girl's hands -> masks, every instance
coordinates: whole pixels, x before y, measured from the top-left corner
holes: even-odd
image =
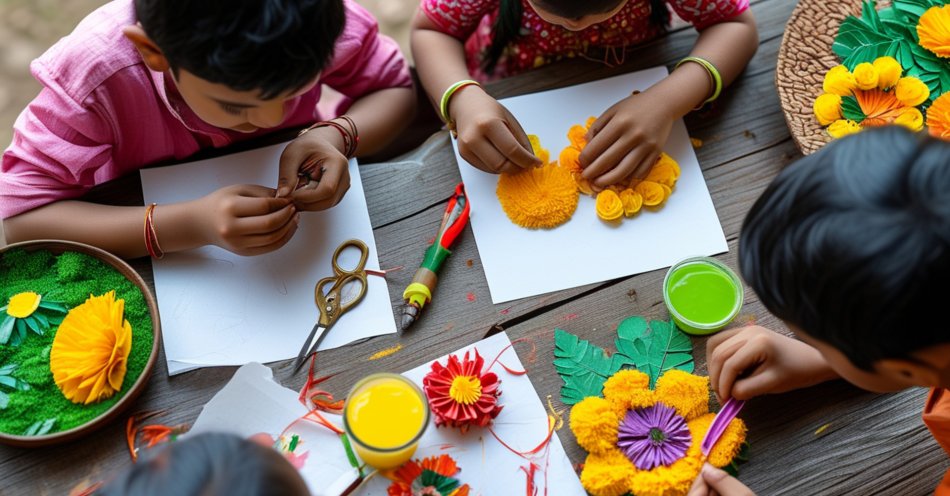
[[[755,496],[751,490],[737,479],[731,476],[723,470],[716,468],[709,464],[705,464],[689,490],[687,496]]]
[[[837,377],[818,350],[802,342],[759,326],[750,326],[721,332],[711,337],[707,342],[707,364],[711,386],[721,402],[730,397],[743,400],[764,394],[785,392],[810,386]]]
[[[583,177],[591,181],[595,191],[635,177],[645,177],[660,154],[670,134],[675,117],[669,110],[665,99],[651,98],[648,92],[634,94],[618,102],[609,108],[593,123],[588,134],[588,143],[579,157],[580,164],[584,168]]]
[[[311,129],[288,144],[280,158],[280,162],[277,197],[289,198],[299,211],[318,211],[328,209],[338,204],[350,186],[350,178],[348,170],[348,160],[344,154],[345,143],[337,129],[327,126]],[[310,180],[297,178],[302,166],[309,161],[313,161],[313,169]],[[294,191],[295,185],[300,186]]]
[[[480,170],[491,173],[511,172],[543,165],[533,153],[526,134],[519,123],[507,109],[477,86],[468,86],[457,91],[450,100],[449,113],[457,125],[459,153],[464,159]]]
[[[299,221],[299,214],[291,201],[285,198],[275,198],[275,193],[273,189],[255,185],[236,185],[223,188],[197,200],[195,211],[201,231],[206,236],[205,243],[219,246],[240,255],[249,256],[267,253],[280,248],[290,240],[296,231]]]

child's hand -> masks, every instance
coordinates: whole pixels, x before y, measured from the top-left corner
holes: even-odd
[[[737,479],[731,476],[723,470],[716,468],[708,464],[705,464],[689,490],[687,496],[754,496],[754,493]]]
[[[203,223],[202,230],[208,238],[207,242],[221,247],[240,255],[248,256],[257,255],[274,251],[288,242],[296,231],[299,220],[299,214],[291,201],[285,198],[274,198],[274,189],[253,185],[236,185],[220,189],[198,200],[199,204],[196,213]]]
[[[579,157],[580,164],[584,167],[583,177],[591,181],[595,191],[634,177],[645,177],[660,154],[669,136],[675,118],[668,110],[662,99],[651,98],[647,92],[631,95],[610,107],[593,123],[588,134],[588,143]]]
[[[818,350],[804,343],[759,326],[750,326],[725,331],[711,337],[707,342],[707,364],[711,386],[721,402],[730,397],[743,400],[764,394],[785,392],[814,385],[837,377]]]
[[[511,172],[543,165],[533,153],[525,131],[511,113],[502,105],[478,87],[470,86],[458,91],[451,100],[449,113],[456,122],[459,152],[463,158],[478,169],[491,173]]]
[[[317,211],[329,209],[338,203],[350,187],[349,164],[344,152],[345,144],[339,132],[333,127],[328,126],[312,129],[291,142],[281,154],[277,197],[290,198],[298,210],[305,211]],[[298,173],[303,165],[311,160],[315,163],[310,182],[300,178],[299,189],[292,190],[298,183]]]

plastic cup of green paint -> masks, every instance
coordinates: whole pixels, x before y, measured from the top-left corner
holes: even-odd
[[[664,300],[674,322],[684,332],[695,335],[708,335],[721,330],[737,316],[743,304],[743,287],[740,279],[729,267],[715,259],[707,257],[691,257],[678,262],[671,267],[664,278],[663,287]]]

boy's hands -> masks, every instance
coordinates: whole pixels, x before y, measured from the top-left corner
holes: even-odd
[[[660,154],[670,134],[675,117],[671,114],[664,99],[651,98],[648,91],[631,95],[610,107],[593,123],[588,134],[588,143],[579,157],[580,164],[584,168],[583,177],[591,181],[595,191],[634,177],[645,177]]]
[[[275,198],[273,189],[255,185],[236,185],[220,189],[198,200],[196,212],[207,243],[216,245],[243,256],[259,255],[276,250],[288,242],[296,231],[299,221],[299,214],[291,201],[284,198]]]
[[[289,198],[300,211],[318,211],[328,209],[339,203],[350,186],[350,178],[348,170],[348,160],[344,154],[345,144],[338,130],[328,125],[310,130],[292,141],[284,150],[280,158],[280,162],[277,197]],[[312,179],[308,184],[305,179],[300,179],[300,189],[292,190],[298,182],[298,173],[303,165],[312,159],[316,161],[311,174]]]
[[[763,394],[785,392],[814,385],[837,377],[818,350],[804,343],[759,326],[750,326],[722,332],[711,337],[707,342],[707,364],[711,386],[721,402],[729,397],[744,400]]]
[[[754,493],[737,479],[731,476],[723,470],[716,468],[708,464],[705,464],[689,490],[687,496],[754,496]]]
[[[525,132],[512,114],[502,105],[477,86],[468,86],[457,91],[450,100],[449,113],[457,125],[459,153],[464,159],[480,170],[491,173],[511,172],[543,165],[533,153]]]

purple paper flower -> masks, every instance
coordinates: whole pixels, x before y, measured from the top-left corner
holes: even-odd
[[[649,470],[661,465],[667,466],[684,457],[690,445],[692,438],[686,422],[681,416],[677,415],[674,409],[661,403],[628,412],[620,424],[617,446],[638,469]]]

